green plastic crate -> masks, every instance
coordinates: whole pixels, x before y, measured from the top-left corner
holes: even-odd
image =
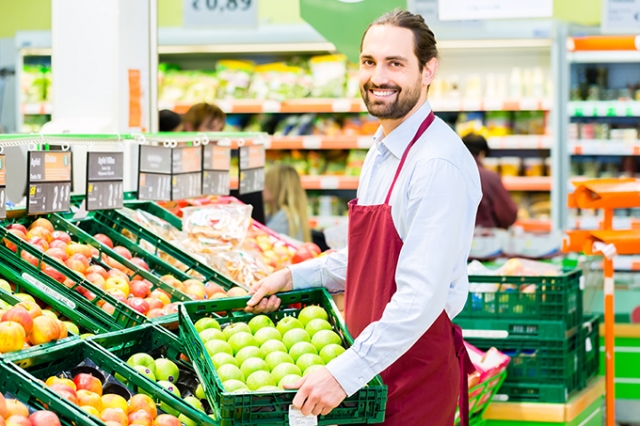
[[[69,426],[104,426],[104,423],[96,419],[51,391],[42,383],[24,375],[15,365],[0,363],[0,393],[4,395],[9,395],[13,398],[17,399],[33,410],[47,410],[55,412],[60,420],[62,425]]]
[[[166,275],[171,275],[182,281],[193,278],[193,277],[166,262],[155,255],[144,249],[123,235],[112,228],[99,221],[94,217],[90,216],[72,223],[77,227],[90,235],[101,233],[109,237],[115,244],[123,246],[130,250],[134,256],[142,258],[148,265],[152,273],[160,277]],[[214,282],[227,290],[235,286],[226,282]]]
[[[566,386],[562,385],[545,384],[537,383],[510,383],[504,382],[498,394],[501,400],[506,400],[514,402],[529,402],[552,403],[564,403],[568,401],[570,396],[573,392],[569,392]]]
[[[124,362],[132,355],[143,352],[151,355],[155,358],[161,357],[169,359],[177,364],[184,371],[188,371],[189,376],[181,375],[176,384],[184,397],[189,392],[194,393],[197,385],[195,374],[192,364],[180,357],[187,352],[179,338],[156,324],[147,324],[126,330],[109,333],[87,339],[91,344],[99,346]],[[199,417],[199,424],[213,424],[212,419],[201,413]],[[158,388],[158,392],[162,389],[149,379],[149,383]],[[215,417],[219,417],[219,413],[214,413]]]
[[[182,219],[163,207],[153,202],[149,201],[132,200],[125,203],[124,206],[134,210],[142,210],[147,212],[159,218],[164,220],[179,230],[182,230]]]
[[[506,376],[506,369],[499,374],[469,389],[469,421],[470,425],[482,424],[483,416],[491,401],[502,385]],[[460,425],[458,409],[456,413],[455,425]]]
[[[576,330],[567,330],[566,325],[563,321],[543,321],[521,320],[503,319],[505,320],[483,319],[468,319],[456,317],[453,322],[461,327],[464,333],[465,338],[482,337],[490,337],[498,335],[506,337],[529,338],[540,340],[555,340],[569,338]]]
[[[103,323],[112,323],[121,328],[142,324],[147,321],[145,317],[88,281],[74,271],[10,233],[4,227],[0,227],[0,238],[8,240],[18,247],[16,254],[0,243],[0,257],[4,258],[4,262],[12,265],[16,268],[22,270],[38,280],[43,282],[54,291],[72,301],[77,305],[84,305],[91,314],[92,318]],[[45,263],[61,274],[73,280],[76,283],[68,287],[53,279],[45,279],[46,275],[37,267],[21,259],[19,254],[24,251],[38,259],[38,265]],[[79,293],[80,288],[88,289],[97,296],[93,300],[89,300]],[[114,313],[110,314],[99,307],[99,302],[105,302],[115,307]]]
[[[581,330],[581,338],[584,343],[584,349],[580,361],[580,379],[583,387],[586,387],[587,382],[592,378],[598,375],[600,368],[600,337],[599,332],[600,320],[599,316],[592,316],[585,321]]]
[[[156,235],[123,214],[115,210],[109,211],[99,211],[93,212],[93,218],[120,233],[126,230],[135,239],[134,243],[139,245],[141,241],[145,241],[154,247],[154,253],[157,257],[161,251],[187,267],[185,273],[193,272],[203,277],[203,281],[211,281],[227,289],[236,286],[246,288],[246,287],[230,279],[190,254],[183,251],[168,241]]]
[[[125,362],[112,355],[98,345],[82,340],[58,345],[49,349],[31,352],[27,354],[16,353],[6,357],[5,361],[13,363],[22,369],[23,373],[33,381],[38,379],[45,380],[49,377],[57,375],[64,371],[69,371],[88,359],[92,361],[101,371],[109,375],[119,374],[127,381],[126,385],[133,395],[138,393],[138,389],[150,395],[155,401],[164,403],[171,408],[186,416],[197,424],[215,424],[201,412],[195,409],[181,399],[158,386],[129,366]]]
[[[583,302],[581,283],[582,272],[578,270],[569,270],[558,276],[531,277],[527,276],[469,276],[469,283],[473,286],[474,284],[485,285],[497,284],[501,285],[499,291],[470,291],[464,309],[457,317],[458,319],[475,320],[500,319],[531,320],[533,326],[538,321],[563,321],[570,334],[578,330],[582,322]],[[520,291],[521,286],[530,286],[527,291]],[[509,285],[516,286],[513,290]]]
[[[180,306],[180,334],[187,348],[187,352],[203,382],[210,405],[219,409],[221,414],[221,426],[287,424],[289,407],[296,392],[292,391],[235,394],[225,392],[204,345],[193,324],[199,319],[205,317],[213,317],[222,325],[234,322],[248,322],[254,315],[243,311],[249,298],[221,299],[203,302],[188,302]],[[387,397],[387,387],[377,375],[369,384],[347,399],[327,416],[320,416],[317,422],[321,425],[379,423],[384,420]],[[275,322],[286,316],[296,316],[303,307],[311,305],[320,305],[328,312],[330,321],[334,328],[348,345],[352,345],[353,341],[328,292],[324,289],[313,289],[279,294],[282,304],[278,311],[268,314]]]

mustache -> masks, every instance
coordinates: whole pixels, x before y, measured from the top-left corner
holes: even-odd
[[[371,90],[394,90],[400,92],[401,88],[398,86],[391,85],[387,84],[381,85],[376,85],[369,81],[369,82],[365,83],[364,85],[364,89],[368,91]]]

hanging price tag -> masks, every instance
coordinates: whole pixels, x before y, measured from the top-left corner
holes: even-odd
[[[230,147],[218,146],[214,144],[209,144],[202,147],[203,151],[202,193],[205,195],[229,195],[230,191],[230,177],[229,173],[230,167]]]
[[[65,212],[70,210],[71,174],[71,153],[58,151],[28,151],[28,197],[27,210],[29,215],[41,214],[57,212]]]
[[[0,219],[6,218],[6,168],[5,157],[4,155],[0,155]]]
[[[123,153],[119,152],[87,152],[87,159],[86,202],[86,211],[109,209],[118,209],[123,207],[123,178],[124,160]]]
[[[174,148],[172,154],[172,190],[171,195],[173,200],[183,199],[197,197],[202,195],[202,150],[200,146],[194,147]]]
[[[263,145],[253,145],[239,148],[239,194],[244,194],[263,191],[264,187],[265,150]]]
[[[139,148],[139,165],[138,188],[138,199],[143,200],[166,201],[171,201],[172,150],[170,148],[142,145]]]

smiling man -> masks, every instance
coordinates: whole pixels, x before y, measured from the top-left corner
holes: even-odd
[[[281,302],[274,293],[295,289],[323,286],[332,291],[345,291],[345,316],[348,328],[355,339],[353,346],[326,366],[286,388],[299,390],[293,402],[305,414],[326,414],[369,382],[378,373],[389,388],[385,425],[402,426],[421,425],[452,426],[460,391],[464,426],[467,374],[472,370],[460,331],[451,321],[464,307],[468,291],[466,264],[473,235],[476,211],[482,196],[478,171],[473,158],[460,139],[444,122],[435,117],[427,99],[428,88],[436,74],[438,63],[435,37],[421,16],[404,11],[395,11],[384,15],[370,25],[362,38],[360,61],[360,85],[362,96],[370,114],[379,118],[381,124],[363,167],[357,198],[350,203],[348,245],[345,250],[279,271],[254,286],[247,310],[256,312],[277,310]]]

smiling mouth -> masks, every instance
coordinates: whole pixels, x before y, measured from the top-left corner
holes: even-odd
[[[374,97],[379,98],[387,98],[397,93],[397,91],[396,90],[384,89],[369,89],[369,93],[373,94]]]

